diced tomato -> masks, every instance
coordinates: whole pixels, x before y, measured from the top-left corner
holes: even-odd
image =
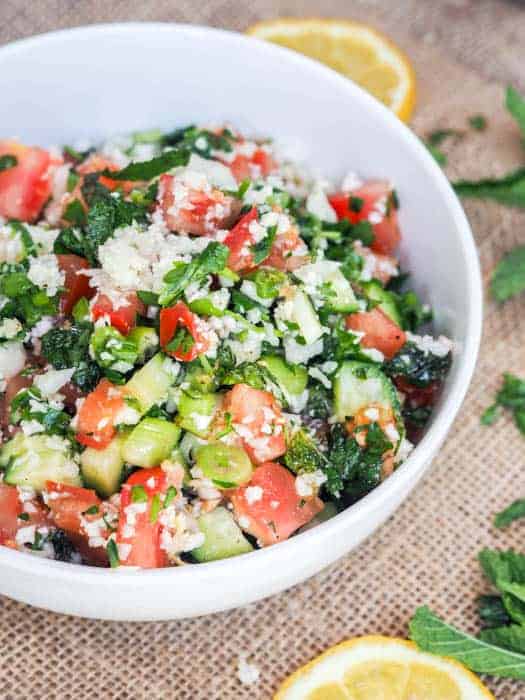
[[[77,414],[78,430],[76,437],[77,441],[84,445],[103,450],[111,441],[115,433],[115,420],[118,414],[125,404],[120,390],[106,379],[102,379],[94,390],[86,397]]]
[[[171,175],[165,174],[160,177],[158,199],[164,220],[170,230],[179,231],[196,235],[208,235],[219,229],[229,228],[238,216],[241,206],[240,202],[234,197],[227,195],[220,190],[207,185],[204,189],[198,189]]]
[[[401,348],[406,342],[406,333],[380,309],[376,307],[370,311],[366,312],[361,312],[349,315],[346,319],[346,327],[351,330],[365,334],[360,341],[362,346],[366,348],[374,348],[380,351],[387,359],[391,359]]]
[[[52,186],[50,176],[50,167],[54,162],[49,152],[41,148],[25,146],[16,141],[5,141],[0,141],[0,156],[12,155],[17,158],[17,165],[4,171],[0,172],[0,215],[8,219],[12,218],[28,222],[35,221],[51,193]]]
[[[107,158],[99,154],[95,153],[91,155],[82,163],[77,168],[78,174],[85,175],[105,170],[114,171],[114,172],[121,169]],[[97,179],[103,186],[112,191],[120,187],[124,192],[128,192],[138,185],[133,181],[124,181],[114,180],[105,176],[101,176]]]
[[[253,207],[248,213],[243,216],[229,233],[224,240],[224,244],[230,248],[230,254],[228,260],[228,268],[238,272],[247,272],[255,268],[253,252],[254,237],[250,230],[250,224],[258,219],[257,207]],[[277,234],[269,255],[262,263],[262,265],[277,268],[283,270],[292,270],[304,264],[308,261],[307,249],[295,226],[291,225],[286,231]]]
[[[358,240],[354,245],[354,251],[360,256],[364,258],[364,263],[365,267],[372,277],[379,280],[385,285],[389,282],[391,278],[399,273],[398,260],[392,256],[379,254],[373,251],[368,247],[362,245]]]
[[[157,517],[152,523],[151,512],[152,501],[155,495],[164,493],[167,488],[168,482],[165,472],[159,467],[148,469],[140,469],[131,476],[123,486],[121,492],[121,507],[117,535],[117,540],[121,564],[127,566],[137,566],[143,568],[160,568],[168,565],[168,558],[165,550],[161,549],[161,542],[162,526]],[[142,502],[133,501],[133,488],[137,486],[141,486],[145,493],[147,500]]]
[[[401,235],[398,223],[397,209],[393,201],[393,192],[391,186],[386,181],[370,181],[350,192],[340,192],[328,197],[330,203],[337,213],[339,220],[346,219],[354,223],[368,219],[372,225],[375,237],[371,247],[375,252],[388,255],[392,253],[399,243]],[[351,199],[356,203],[352,206]]]
[[[9,541],[14,540],[19,526],[21,522],[18,517],[23,511],[23,510],[16,487],[0,483],[0,544],[4,544]]]
[[[230,495],[237,520],[242,519],[244,529],[255,537],[262,545],[270,545],[286,539],[299,528],[310,521],[325,505],[316,495],[306,498],[299,496],[295,487],[295,476],[279,463],[266,462],[255,469],[250,483],[234,490]],[[255,501],[246,497],[247,487],[259,486],[262,492],[261,498]]]
[[[64,484],[51,481],[46,481],[47,503],[51,512],[51,516],[56,527],[63,530],[69,534],[85,534],[81,522],[81,518],[87,510],[95,506],[100,506],[101,501],[94,490]]]
[[[241,182],[246,179],[253,179],[257,177],[267,177],[272,171],[276,169],[276,164],[271,155],[261,148],[256,148],[250,157],[242,153],[237,154],[231,162],[227,164],[230,168],[237,182]]]
[[[269,392],[255,389],[245,384],[237,384],[225,395],[223,407],[225,412],[230,414],[234,429],[242,440],[243,447],[254,462],[260,463],[275,459],[285,453],[286,447],[284,432],[284,419],[280,408],[277,402]]]
[[[94,290],[89,284],[89,278],[84,274],[79,274],[81,270],[90,268],[88,261],[84,258],[73,254],[57,254],[58,267],[65,273],[65,281],[64,285],[66,290],[62,295],[60,301],[60,309],[63,314],[69,315],[77,302],[82,297],[90,298],[94,295]]]
[[[394,378],[394,382],[398,389],[406,395],[408,400],[413,407],[423,407],[432,406],[435,402],[441,388],[440,383],[436,381],[431,383],[425,387],[418,387],[408,382],[404,377],[399,376]]]
[[[109,534],[109,530],[104,519],[104,505],[94,490],[67,485],[47,480],[45,495],[50,511],[50,516],[53,524],[58,528],[63,530],[79,552],[86,563],[98,566],[107,565],[107,552],[104,544],[96,544],[96,538],[106,539]],[[86,512],[93,508],[95,512]],[[86,529],[91,525],[89,533]]]
[[[206,336],[202,327],[203,323],[199,317],[191,311],[184,302],[179,301],[175,306],[162,309],[160,313],[160,342],[162,347],[166,352],[180,361],[189,362],[208,350],[210,346],[209,340]],[[174,350],[168,350],[167,346],[173,339],[179,328],[187,330],[191,336],[193,343],[187,350],[183,348]]]
[[[125,335],[126,335],[135,327],[137,314],[143,315],[145,312],[145,306],[135,292],[130,292],[124,295],[127,302],[125,305],[115,307],[109,297],[104,294],[98,294],[91,308],[91,315],[93,322],[102,317],[108,316],[111,325]]]

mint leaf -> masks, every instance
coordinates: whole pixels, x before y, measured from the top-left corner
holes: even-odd
[[[469,117],[468,122],[471,128],[478,131],[484,131],[487,127],[487,118],[483,115],[480,114]]]
[[[478,597],[477,601],[478,607],[478,615],[486,627],[500,627],[498,626],[509,624],[511,620],[506,610],[501,596],[497,595],[483,595]]]
[[[506,100],[505,104],[507,109],[516,121],[522,133],[523,138],[525,139],[525,100],[512,86],[508,86],[506,92]]]
[[[525,555],[520,554],[511,550],[502,551],[485,548],[479,553],[478,558],[485,574],[494,585],[501,590],[508,591],[506,584],[512,583],[525,584]]]
[[[439,165],[444,166],[447,164],[447,156],[437,147],[429,143],[425,143],[426,147],[431,154]]]
[[[270,254],[277,232],[277,226],[270,226],[267,230],[267,235],[261,240],[250,247],[253,254],[253,261],[255,265],[261,264]]]
[[[489,644],[504,648],[518,653],[525,654],[525,628],[521,625],[509,625],[504,627],[490,628],[482,630],[479,636],[481,640]]]
[[[417,609],[409,625],[410,637],[423,651],[455,659],[475,672],[523,680],[525,679],[525,655],[498,647],[464,633],[449,625],[432,612],[428,607],[424,606]]]
[[[144,181],[148,181],[175,167],[183,166],[187,165],[190,155],[190,150],[183,148],[167,151],[159,156],[147,161],[137,162],[133,162],[119,171],[103,170],[100,174],[113,180]]]
[[[489,178],[476,181],[460,180],[451,184],[459,196],[482,199],[491,199],[510,206],[525,208],[525,167],[512,172],[501,178]]]
[[[500,406],[510,409],[512,411],[515,422],[519,430],[525,435],[525,380],[519,378],[509,373],[505,373],[502,387],[496,395],[494,404],[485,411],[481,418],[481,422],[485,425],[490,425],[498,418],[497,411]]]
[[[8,154],[0,156],[0,172],[8,170],[14,167],[18,164],[18,160],[16,156]]]
[[[503,302],[525,290],[525,245],[515,248],[505,255],[498,264],[493,273],[490,288],[492,295],[496,301]]]
[[[494,519],[494,525],[498,528],[502,528],[506,527],[516,520],[525,517],[525,499],[519,499],[510,504],[509,506],[497,514]]]

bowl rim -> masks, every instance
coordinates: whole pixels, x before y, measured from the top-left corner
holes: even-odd
[[[281,543],[232,558],[199,564],[198,570],[200,579],[221,578],[230,573],[234,561],[236,576],[251,568],[268,566],[278,553],[284,558],[300,544],[315,547],[315,542],[334,537],[344,522],[346,527],[365,520],[392,493],[410,489],[415,486],[444,440],[461,406],[475,369],[481,338],[483,302],[483,290],[479,260],[471,228],[464,211],[446,176],[416,135],[385,106],[352,81],[324,65],[292,50],[230,30],[183,23],[146,21],[105,23],[79,26],[35,35],[0,46],[0,67],[3,60],[30,50],[35,46],[48,45],[81,35],[95,39],[102,35],[131,34],[146,29],[188,36],[202,40],[208,37],[233,47],[250,45],[252,51],[273,54],[310,72],[318,77],[350,92],[363,108],[379,115],[411,150],[419,166],[425,168],[430,175],[452,216],[461,245],[468,288],[466,306],[469,315],[464,345],[458,361],[456,376],[447,396],[436,409],[433,423],[401,468],[360,500],[332,518]],[[100,586],[126,587],[130,584],[157,585],[167,581],[168,576],[182,585],[197,574],[192,566],[145,570],[100,568],[45,559],[23,552],[0,546],[0,568],[50,579],[67,579],[71,582]]]

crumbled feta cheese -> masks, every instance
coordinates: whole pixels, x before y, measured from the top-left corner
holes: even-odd
[[[321,338],[310,344],[300,344],[290,335],[286,335],[283,341],[285,352],[286,361],[292,364],[307,364],[311,358],[323,352],[323,339]]]
[[[57,370],[50,368],[45,373],[35,376],[33,384],[40,390],[43,397],[51,396],[55,394],[66,384],[70,381],[76,370],[72,368]]]
[[[241,292],[255,301],[260,304],[268,308],[272,305],[274,299],[266,299],[258,296],[255,283],[249,280],[243,280],[240,289]]]
[[[251,505],[261,500],[263,495],[263,490],[260,486],[256,485],[254,486],[248,486],[245,490],[244,494],[246,500],[249,505]]]
[[[407,439],[403,438],[395,456],[395,462],[400,463],[406,460],[414,449],[414,445]]]
[[[333,223],[337,222],[337,215],[329,201],[319,182],[316,182],[306,201],[306,210],[323,221]]]
[[[327,480],[326,476],[320,469],[313,472],[308,472],[298,475],[295,480],[295,488],[296,492],[299,496],[304,498],[312,496],[318,492],[320,486]]]
[[[10,340],[17,336],[23,329],[21,322],[17,319],[13,318],[6,318],[1,321],[0,326],[0,338],[2,338]]]
[[[355,190],[359,188],[363,185],[363,182],[359,176],[355,172],[349,171],[344,178],[341,184],[341,190],[344,192],[350,192]]]
[[[26,251],[19,232],[9,225],[1,223],[0,226],[0,263],[13,263],[20,262],[25,256]]]
[[[22,420],[20,423],[23,433],[28,436],[38,433],[44,432],[45,428],[39,421],[35,420]]]
[[[384,354],[376,348],[361,348],[361,352],[372,360],[372,361],[380,363],[384,361]]]
[[[22,343],[14,341],[7,341],[7,342],[0,344],[0,374],[2,378],[7,380],[19,373],[24,369],[26,360],[26,352]]]
[[[316,379],[323,384],[326,388],[330,389],[332,385],[331,381],[319,368],[315,367],[308,368],[308,373],[312,378]]]
[[[367,409],[364,412],[364,416],[373,422],[378,421],[380,416],[379,415],[379,410],[376,408],[372,407]]]
[[[37,286],[45,290],[47,295],[51,297],[55,296],[60,288],[64,286],[65,280],[65,273],[59,269],[56,255],[52,254],[46,254],[36,258],[31,258],[30,266],[27,275],[31,282]]]
[[[439,357],[444,357],[453,350],[453,341],[442,335],[435,339],[431,335],[420,336],[407,331],[407,340],[413,343],[422,351],[426,354],[430,353]]]

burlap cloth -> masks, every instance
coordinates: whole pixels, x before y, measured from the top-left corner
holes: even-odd
[[[101,698],[124,700],[269,698],[281,679],[326,647],[358,633],[406,634],[408,619],[417,605],[426,603],[462,628],[475,630],[474,599],[487,588],[476,562],[477,551],[486,544],[525,549],[523,523],[501,533],[491,528],[492,514],[517,496],[525,496],[524,463],[525,441],[507,418],[490,428],[479,427],[479,415],[491,400],[503,369],[525,374],[525,300],[523,296],[500,307],[487,301],[482,350],[475,379],[453,430],[427,478],[385,526],[356,551],[316,577],[286,593],[236,611],[184,622],[129,624],[87,621],[52,614],[0,598],[0,700]],[[132,0],[108,2],[0,0],[0,43],[50,29],[99,21],[142,19],[187,21],[241,29],[258,18],[287,14],[351,16],[369,21],[396,37],[415,63],[419,80],[419,105],[414,125],[419,134],[443,125],[464,127],[468,116],[480,112],[489,116],[490,129],[483,134],[471,133],[451,150],[449,174],[467,176],[500,172],[525,161],[517,129],[502,108],[502,84],[508,80],[524,89],[525,10],[519,4],[481,0],[427,1],[333,0],[294,2],[208,0],[202,3]],[[525,214],[488,203],[469,202],[466,207],[476,237],[485,279],[501,254],[525,239]],[[236,659],[242,651],[261,669],[260,682],[254,686],[242,686],[236,676]],[[525,700],[525,684],[494,680],[490,684],[499,700]]]

